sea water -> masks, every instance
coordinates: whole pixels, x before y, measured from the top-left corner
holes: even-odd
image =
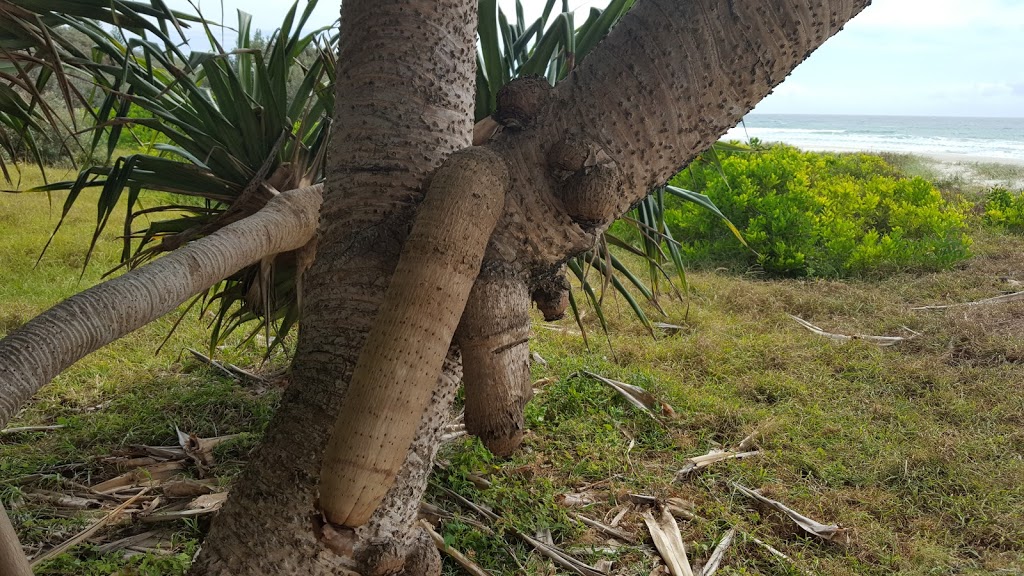
[[[746,141],[750,138],[756,138],[764,142],[783,142],[808,150],[851,151],[884,151],[942,155],[994,160],[1001,159],[1024,163],[1024,118],[940,117],[767,114],[748,114],[743,122],[725,135],[723,139]]]

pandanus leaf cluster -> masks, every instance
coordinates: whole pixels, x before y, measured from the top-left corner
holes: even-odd
[[[122,234],[122,266],[131,268],[259,211],[275,194],[321,181],[333,101],[334,49],[327,30],[303,31],[317,2],[311,1],[300,13],[294,4],[277,31],[260,47],[248,14],[239,12],[236,48],[224,49],[208,23],[201,23],[212,48],[207,52],[193,51],[186,56],[164,53],[160,44],[137,38],[125,42],[92,21],[74,20],[71,25],[92,39],[101,57],[93,61],[71,60],[91,73],[106,95],[94,111],[97,125],[91,144],[105,148],[108,164],[83,169],[75,180],[50,184],[37,190],[68,190],[62,213],[65,217],[87,189],[97,189],[97,223],[89,253],[119,207],[127,205]],[[258,319],[249,336],[264,328],[270,342],[279,342],[299,318],[297,280],[312,258],[312,247],[276,256],[229,277],[193,302],[212,312],[211,347],[242,326]],[[145,147],[126,155],[118,154],[126,135]],[[136,132],[152,135],[148,142],[140,142]]]

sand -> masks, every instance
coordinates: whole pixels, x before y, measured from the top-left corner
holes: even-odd
[[[992,157],[969,156],[950,154],[920,154],[919,156],[930,162],[931,166],[941,177],[950,178],[961,178],[976,185],[987,188],[992,187],[1002,187],[1014,190],[1024,190],[1024,160]],[[992,171],[993,166],[1000,168]]]

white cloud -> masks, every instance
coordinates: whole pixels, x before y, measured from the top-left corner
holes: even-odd
[[[875,0],[850,24],[862,29],[871,28],[880,28],[910,30],[921,29],[956,29],[985,27],[1024,30],[1024,3],[1001,0]]]

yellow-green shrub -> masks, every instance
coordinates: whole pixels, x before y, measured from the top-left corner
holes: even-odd
[[[969,256],[964,207],[946,202],[932,184],[920,178],[905,178],[880,157],[866,154],[839,154],[806,152],[778,144],[765,150],[719,154],[718,163],[696,163],[676,176],[670,184],[706,194],[743,233],[755,254],[743,248],[715,217],[698,208],[681,203],[670,205],[665,217],[677,239],[683,242],[689,263],[715,265],[760,265],[768,274],[788,276],[825,276],[876,275],[901,270],[933,270],[945,268]]]
[[[996,225],[1018,233],[1024,233],[1024,192],[1014,193],[1004,188],[996,187],[989,191],[986,197],[984,219],[988,223]]]

